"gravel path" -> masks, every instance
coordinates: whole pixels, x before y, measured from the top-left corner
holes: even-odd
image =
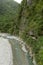
[[[13,58],[11,46],[8,41],[8,39],[3,39],[5,38],[0,37],[0,65],[13,65]]]

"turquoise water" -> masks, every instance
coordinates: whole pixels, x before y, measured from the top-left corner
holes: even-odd
[[[12,47],[13,57],[13,65],[33,65],[32,60],[29,54],[30,53],[24,53],[21,48],[21,45],[19,44],[20,42],[16,40],[12,39],[14,40],[9,40],[10,43]]]

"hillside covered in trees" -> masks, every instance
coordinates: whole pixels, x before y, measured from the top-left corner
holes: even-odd
[[[19,23],[19,35],[32,49],[34,55],[35,53],[35,57],[36,59],[37,65],[43,65],[43,0],[23,0],[21,4],[21,8],[19,14],[19,19],[18,17]]]
[[[0,32],[2,32],[7,33],[5,32],[9,33],[14,34],[18,32],[16,29],[18,28],[17,25],[17,18],[18,14],[19,4],[16,2],[12,0],[0,0]]]
[[[19,4],[15,2],[12,0],[0,0],[0,32],[3,32],[12,34],[17,35],[23,39],[27,44],[28,45],[32,48],[33,54],[35,54],[35,58],[36,58],[37,65],[43,65],[43,0],[23,0],[21,4]]]

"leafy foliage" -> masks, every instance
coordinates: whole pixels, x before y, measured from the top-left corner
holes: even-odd
[[[22,39],[29,45],[33,48],[32,49],[33,53],[35,53],[36,61],[37,61],[37,65],[43,65],[43,49],[41,49],[41,46],[43,48],[43,0],[23,0],[21,4],[21,8],[20,13],[22,14],[19,14],[19,19],[20,17],[19,22],[20,22],[19,27],[19,34]]]
[[[22,5],[20,5],[12,0],[0,0],[0,32],[6,32],[11,34],[18,35],[30,46],[32,47],[32,50],[34,54],[35,52],[35,56],[37,63],[37,65],[43,65],[43,0],[23,0],[21,4]]]
[[[17,23],[18,21],[17,20],[19,7],[19,4],[15,2],[12,0],[0,0],[0,32],[8,33],[15,34],[17,33],[18,35],[18,28]]]

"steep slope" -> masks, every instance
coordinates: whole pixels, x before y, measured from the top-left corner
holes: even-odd
[[[36,58],[37,64],[38,65],[43,65],[43,0],[23,0],[21,4],[21,6],[20,13],[18,18],[19,22],[19,34],[22,39],[31,47],[32,47],[33,55],[34,53]]]
[[[16,32],[15,29],[17,30],[16,27],[17,27],[17,23],[15,22],[17,22],[17,18],[18,14],[19,4],[12,0],[0,0],[0,32],[6,32],[15,34],[14,31]]]
[[[32,0],[34,1],[30,0],[32,1],[28,1],[32,3],[28,3],[27,0],[23,0],[22,5],[21,3],[21,8],[20,17],[21,15],[20,22],[20,28],[21,32],[25,30],[27,30],[27,34],[30,30],[34,32],[36,29],[37,34],[40,34],[38,35],[42,34],[43,30],[42,27],[43,29],[43,15],[42,17],[43,13],[43,1],[41,0],[42,1]],[[27,29],[28,27],[28,31]],[[27,27],[27,28],[26,29],[26,27]],[[40,32],[39,33],[39,31],[40,31]]]

